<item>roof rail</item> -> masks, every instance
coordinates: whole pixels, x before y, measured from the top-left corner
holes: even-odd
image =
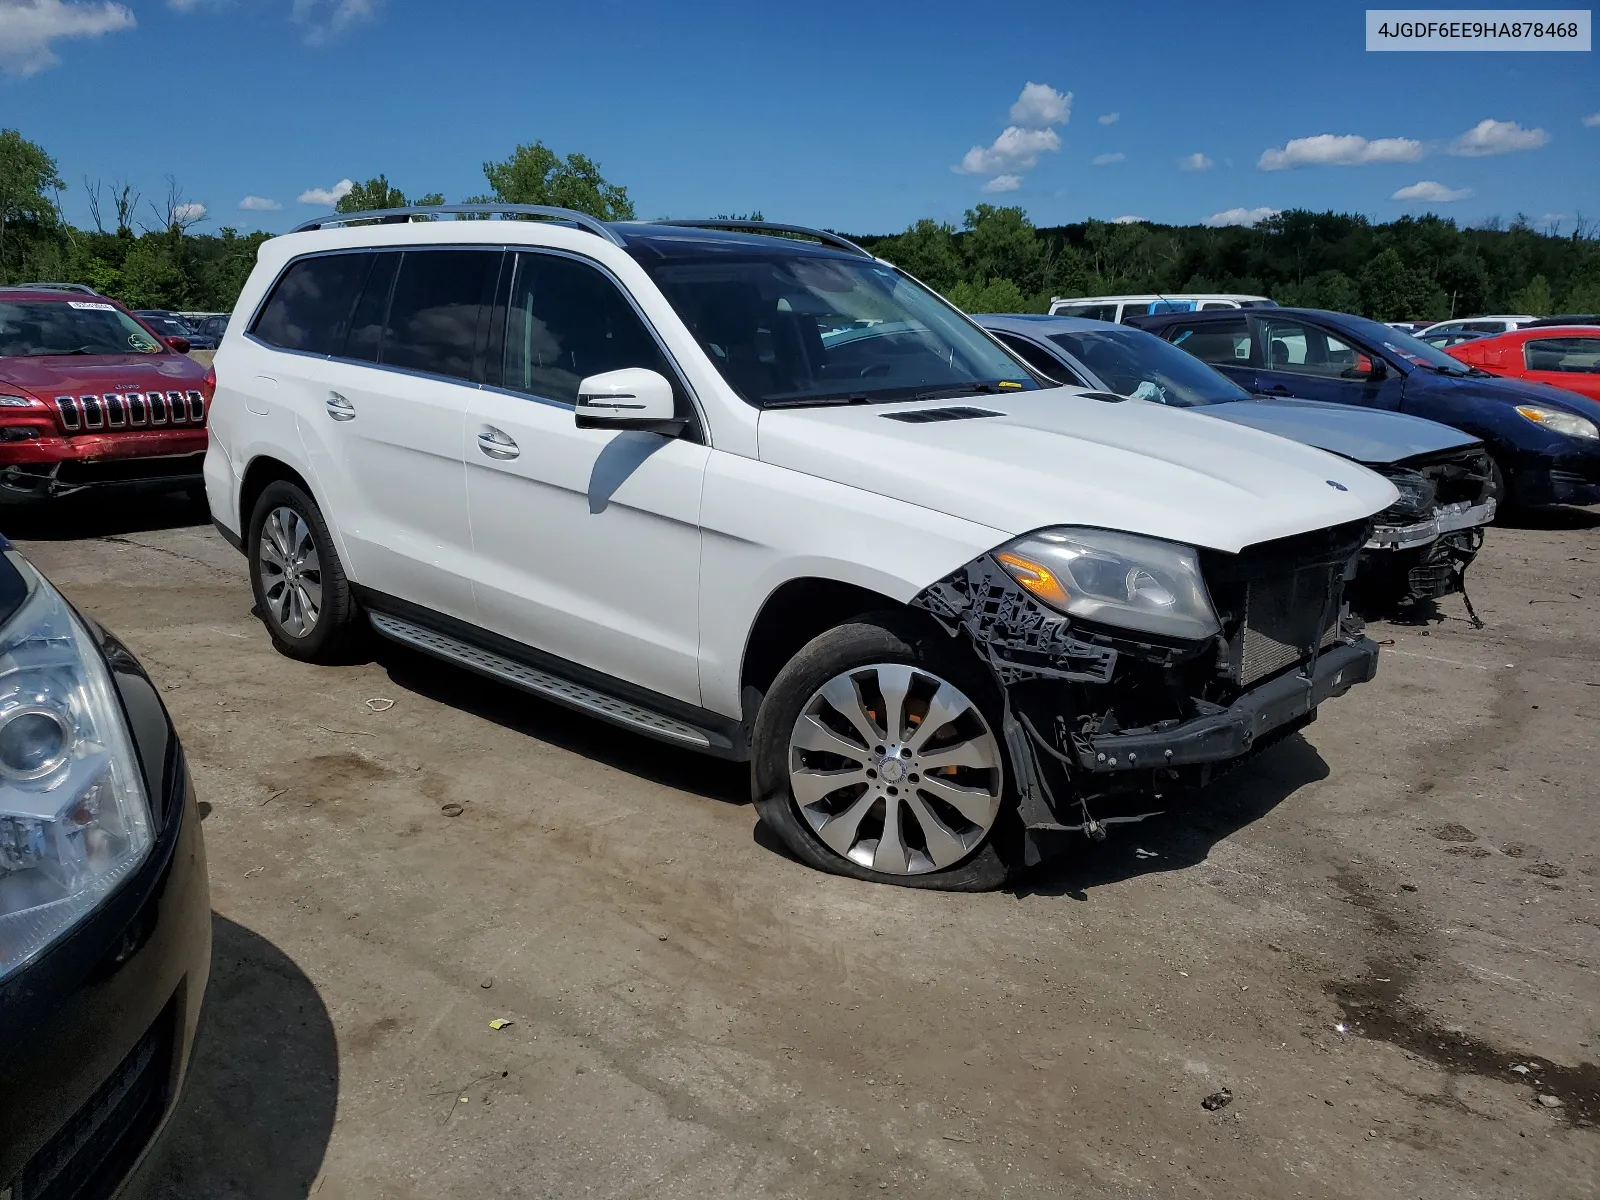
[[[650,223],[695,228],[798,234],[811,237],[825,244],[871,259],[876,259],[872,253],[856,243],[829,231],[805,226],[729,219],[697,219],[683,220],[659,219]]]
[[[333,214],[304,222],[289,232],[295,233],[360,222],[391,223],[407,223],[418,217],[430,217],[442,214],[479,216],[485,219],[496,216],[534,216],[569,222],[601,237],[620,247],[626,247],[625,241],[605,223],[586,213],[561,207],[537,205],[487,203],[483,204],[450,204],[406,207]]]
[[[97,296],[101,294],[89,285],[67,282],[28,282],[6,285],[2,286],[14,290],[47,290],[64,291]]]

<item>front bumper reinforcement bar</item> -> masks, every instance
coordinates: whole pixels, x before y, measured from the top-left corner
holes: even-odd
[[[1307,714],[1324,700],[1376,676],[1379,646],[1364,636],[1351,644],[1335,646],[1321,653],[1310,666],[1310,677],[1302,669],[1284,673],[1245,693],[1225,709],[1160,728],[1091,736],[1078,743],[1077,754],[1081,768],[1094,773],[1155,769],[1226,761],[1242,756],[1269,733]]]

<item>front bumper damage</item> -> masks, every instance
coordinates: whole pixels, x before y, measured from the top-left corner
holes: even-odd
[[[1060,850],[1063,836],[1081,832],[1099,840],[1109,824],[1142,820],[1163,810],[1177,793],[1199,786],[1315,720],[1318,704],[1376,676],[1379,649],[1343,610],[1343,590],[1371,529],[1358,523],[1249,548],[1241,555],[1203,554],[1209,589],[1223,626],[1222,633],[1196,643],[1167,642],[1085,624],[1040,605],[987,554],[965,565],[912,599],[952,635],[966,637],[991,670],[1003,698],[1002,729],[1013,767],[1025,839],[1023,859],[1029,866]]]
[[[1490,460],[1480,445],[1410,459],[1402,463],[1371,466],[1402,487],[1402,500],[1377,515],[1373,529],[1359,560],[1351,597],[1362,610],[1377,611],[1465,593],[1465,574],[1482,545],[1484,528],[1493,520],[1498,506]]]

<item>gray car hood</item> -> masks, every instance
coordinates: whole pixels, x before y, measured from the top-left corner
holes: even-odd
[[[1364,464],[1389,464],[1415,456],[1474,444],[1478,440],[1458,430],[1432,421],[1404,414],[1296,398],[1261,398],[1204,406],[1194,411],[1307,444]]]

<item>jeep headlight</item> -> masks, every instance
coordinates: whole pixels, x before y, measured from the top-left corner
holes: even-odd
[[[995,559],[1015,581],[1039,601],[1063,613],[1121,629],[1195,641],[1214,635],[1221,630],[1200,570],[1197,554],[1192,547],[1137,535],[1064,526],[1027,535],[995,551]]]
[[[0,633],[0,980],[27,963],[86,916],[145,860],[152,846],[152,822],[142,780],[108,670],[92,640],[60,595],[23,561],[13,558],[31,593]]]

